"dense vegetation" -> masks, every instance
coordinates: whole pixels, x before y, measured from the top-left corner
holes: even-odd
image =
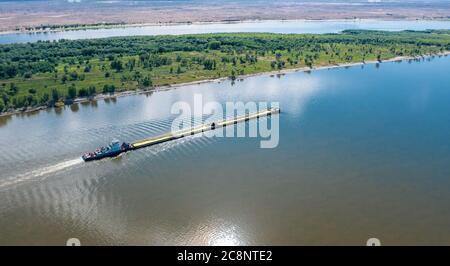
[[[0,45],[0,112],[15,108],[24,108],[43,105],[51,106],[63,102],[70,103],[75,97],[91,97],[98,93],[113,93],[120,90],[147,89],[155,86],[187,82],[212,78],[227,77],[234,79],[239,75],[289,68],[310,67],[371,60],[382,60],[398,56],[412,56],[450,51],[450,31],[402,32],[388,32],[349,30],[339,34],[316,35],[312,34],[265,34],[261,33],[211,34],[172,36],[127,37],[85,40],[29,43],[23,44]]]

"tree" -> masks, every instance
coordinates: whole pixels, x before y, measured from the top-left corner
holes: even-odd
[[[12,95],[12,96],[17,94],[18,90],[18,88],[16,84],[14,83],[10,83],[10,87],[9,94]]]
[[[1,97],[0,99],[4,101],[2,102],[6,105],[8,105],[8,104],[10,101],[9,96],[5,93],[1,93]]]
[[[115,85],[104,85],[103,89],[103,93],[105,94],[108,93],[112,94],[114,93],[116,88],[115,89]]]
[[[281,59],[282,56],[281,53],[277,52],[275,56],[276,56],[276,59],[277,61]]]
[[[142,81],[142,86],[145,87],[150,87],[154,84],[153,83],[150,77],[148,76],[146,76]]]
[[[234,69],[232,69],[230,78],[231,78],[232,81],[236,80],[236,74]]]
[[[88,96],[92,96],[96,94],[96,87],[92,85],[90,86],[89,86],[87,90]]]
[[[17,74],[17,68],[13,65],[8,65],[6,68],[6,76],[10,78],[15,77]]]
[[[123,67],[122,63],[121,61],[116,59],[117,60],[112,61],[110,65],[112,69],[113,69],[117,70],[115,71],[118,72],[122,71]]]
[[[28,106],[35,106],[37,105],[37,101],[34,95],[29,95],[26,97],[27,105]]]
[[[21,97],[14,98],[13,102],[15,106],[15,107],[20,108],[25,107],[27,103],[26,102],[26,98],[25,96],[21,96]]]
[[[31,71],[28,71],[24,73],[23,76],[25,79],[29,79],[33,76],[32,75]]]
[[[40,104],[45,105],[47,105],[49,103],[50,97],[48,93],[44,93],[41,97],[40,100]]]
[[[88,96],[88,90],[85,88],[81,88],[78,92],[78,97],[84,97]]]
[[[116,89],[115,85],[110,85],[109,90],[109,91],[112,95],[114,93]]]
[[[67,98],[71,100],[75,98],[77,94],[77,92],[75,84],[71,84],[68,89]]]
[[[135,66],[136,60],[133,58],[129,60],[128,61],[126,65],[126,67],[127,67],[129,71],[133,71]]]
[[[381,60],[381,56],[379,53],[377,56],[377,61],[379,62],[383,61]]]
[[[70,80],[73,81],[77,80],[79,76],[77,72],[74,71],[70,73]]]
[[[272,69],[274,69],[277,64],[277,62],[275,61],[271,61],[271,63],[270,64]]]
[[[1,112],[5,109],[5,105],[2,99],[0,99],[0,112]]]
[[[313,60],[312,59],[308,57],[308,58],[305,59],[305,65],[306,65],[310,68],[314,67],[313,66]]]
[[[216,50],[220,49],[221,45],[221,42],[217,41],[212,41],[208,43],[208,48],[212,50]]]
[[[55,103],[59,101],[60,97],[58,90],[55,88],[53,88],[51,94],[52,102]]]
[[[204,64],[204,69],[209,70],[214,70],[216,65],[216,64],[215,60],[211,59],[206,59],[205,61],[204,59],[203,66]]]

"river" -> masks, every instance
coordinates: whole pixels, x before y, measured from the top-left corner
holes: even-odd
[[[230,81],[214,82],[110,100],[76,105],[59,110],[50,109],[34,114],[18,115],[0,119],[0,244],[30,244],[63,245],[68,238],[78,237],[82,244],[121,245],[248,245],[347,244],[364,245],[368,238],[377,237],[385,244],[450,244],[450,212],[448,205],[450,198],[450,122],[450,75],[450,56],[427,60],[395,62],[335,69],[299,72],[278,76],[265,75],[247,78],[234,84]],[[84,152],[108,143],[113,138],[131,141],[169,131],[174,116],[169,114],[172,103],[179,101],[192,102],[195,94],[202,94],[205,101],[278,101],[282,112],[279,116],[280,145],[273,149],[260,149],[259,138],[224,138],[190,137],[127,153],[118,158],[83,164],[79,156]]]
[[[121,27],[97,29],[72,30],[52,32],[22,33],[10,33],[0,35],[0,44],[19,43],[65,39],[73,40],[124,36],[157,35],[170,34],[168,35],[211,33],[240,32],[260,32],[283,33],[337,33],[346,29],[357,29],[380,30],[392,31],[411,30],[444,29],[450,29],[450,20],[444,20],[440,21],[432,20],[328,20],[288,20],[286,21],[250,21],[231,23],[214,23],[170,25]]]

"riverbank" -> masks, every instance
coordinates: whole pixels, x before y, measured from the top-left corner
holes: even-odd
[[[403,22],[407,21],[414,22],[428,22],[432,21],[441,22],[450,21],[450,18],[445,18],[440,18],[394,18],[390,19],[382,18],[355,18],[333,19],[270,19],[264,20],[256,19],[234,20],[224,20],[202,21],[167,22],[149,23],[130,23],[104,24],[88,24],[79,26],[73,25],[58,25],[38,26],[34,29],[22,29],[10,30],[0,29],[0,38],[2,35],[15,34],[43,34],[63,32],[89,30],[114,29],[139,28],[147,27],[180,26],[192,26],[215,25],[242,24],[253,23],[251,24],[262,23],[300,23],[323,22],[354,23],[364,23],[390,21],[394,21]]]
[[[327,20],[226,20],[222,21],[198,21],[190,22],[192,21],[179,22],[137,23],[122,23],[102,25],[90,24],[85,25],[81,26],[65,25],[55,25],[43,26],[35,27],[41,29],[27,29],[5,30],[0,29],[0,35],[11,34],[41,34],[62,32],[69,31],[91,30],[108,29],[135,28],[150,27],[173,26],[203,25],[226,24],[253,23],[257,23],[274,21],[278,22],[289,21],[329,21]],[[353,21],[349,19],[347,20],[328,20],[331,21]],[[444,20],[436,20],[439,21],[446,21]]]
[[[311,68],[307,67],[295,68],[288,68],[283,70],[262,72],[236,76],[236,80],[241,80],[252,77],[268,75],[272,76],[277,75],[283,75],[296,72],[304,72],[322,70],[327,69],[344,68],[363,65],[383,63],[396,62],[407,60],[418,60],[430,58],[438,56],[444,56],[446,57],[450,55],[450,51],[445,51],[447,52],[432,54],[427,54],[420,56],[412,57],[414,56],[400,56],[380,61],[373,60],[362,62],[355,62],[342,64],[326,65],[316,66]],[[222,82],[231,79],[228,77],[220,77],[222,78],[211,79],[207,79],[182,83],[177,83],[145,89],[120,91],[115,93],[109,94],[100,93],[92,97],[79,97],[73,100],[72,104],[76,104],[94,101],[137,95],[145,94],[160,91],[164,91],[174,89],[179,89],[188,86],[216,82]],[[38,107],[31,107],[24,109],[16,109],[12,111],[0,113],[0,117],[9,116],[20,114],[31,113],[52,108],[64,108],[60,107],[36,106]]]
[[[339,3],[323,1],[317,3],[290,1],[238,1],[210,3],[206,4],[201,1],[149,1],[139,1],[132,5],[127,5],[120,1],[112,1],[107,3],[99,3],[102,1],[88,1],[65,3],[58,7],[53,6],[44,1],[28,1],[23,3],[16,1],[1,6],[0,18],[2,22],[0,29],[5,30],[13,30],[17,28],[24,28],[39,27],[43,25],[60,25],[93,24],[105,23],[112,24],[169,23],[214,21],[277,20],[287,20],[302,19],[319,20],[344,19],[450,19],[450,11],[448,3],[424,3],[416,2],[412,3],[376,1],[362,1],[358,4],[350,3]]]

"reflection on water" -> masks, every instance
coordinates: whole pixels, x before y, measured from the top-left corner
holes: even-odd
[[[348,68],[292,73],[277,77],[268,75],[247,78],[231,86],[230,81],[200,84],[142,95],[116,98],[116,102],[97,101],[78,104],[76,112],[70,107],[44,111],[32,116],[11,116],[0,128],[0,244],[64,244],[69,237],[77,237],[85,244],[208,245],[325,244],[365,244],[368,237],[376,237],[386,244],[449,244],[450,232],[448,225],[450,221],[449,201],[450,125],[447,121],[450,114],[450,78],[447,74],[450,64],[449,57],[429,61],[358,66]],[[259,149],[259,138],[204,138],[190,137],[123,154],[118,158],[88,163],[82,162],[78,157],[85,152],[106,144],[115,137],[123,141],[132,141],[167,132],[174,118],[169,112],[173,103],[182,100],[192,104],[194,93],[201,93],[204,101],[276,101],[280,102],[280,145],[274,149]]]
[[[63,106],[65,107],[56,107],[51,110],[54,110],[54,113],[58,115],[62,114],[63,110],[67,107]]]
[[[79,106],[76,102],[75,104],[71,104],[70,106],[70,110],[73,112],[77,112],[79,110]]]
[[[246,245],[247,243],[246,237],[239,227],[239,226],[232,223],[221,218],[216,219],[211,219],[206,221],[202,224],[198,224],[196,228],[193,228],[193,231],[188,233],[190,236],[187,245],[202,245],[223,246],[227,246]]]
[[[91,107],[97,108],[98,105],[97,100],[92,100],[88,103],[90,103]]]
[[[12,115],[11,117],[11,115],[6,115],[8,116],[0,116],[0,127],[2,127],[6,125],[7,125],[8,121],[11,120]]]

